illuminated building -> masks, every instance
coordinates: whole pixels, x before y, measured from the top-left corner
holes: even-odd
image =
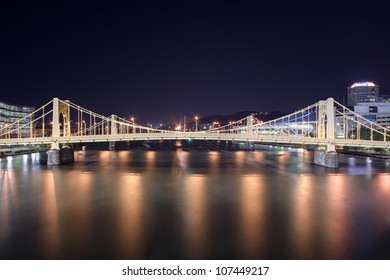
[[[0,101],[0,133],[2,133],[5,127],[10,128],[9,126],[13,123],[21,119],[21,123],[29,123],[30,119],[30,117],[26,117],[36,109],[33,107],[26,106],[20,105],[14,105],[3,102]],[[20,133],[24,134],[25,133],[29,133],[30,129],[30,128],[27,124],[26,126],[21,128]],[[17,131],[13,131],[15,132],[11,132],[11,135],[16,134],[19,132]]]
[[[388,128],[390,125],[390,104],[388,103],[358,103],[358,104],[354,106],[354,112],[362,116],[367,119],[380,125]]]
[[[353,106],[360,102],[377,102],[378,100],[379,90],[379,86],[371,82],[364,82],[360,83],[354,83],[352,86],[348,87],[348,106]]]

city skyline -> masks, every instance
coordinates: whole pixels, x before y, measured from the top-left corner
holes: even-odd
[[[71,4],[50,4],[10,3],[2,10],[2,34],[5,43],[0,47],[3,54],[0,88],[3,101],[25,105],[40,106],[55,96],[70,100],[97,112],[108,115],[113,113],[125,117],[136,116],[141,123],[178,122],[183,116],[225,114],[247,110],[260,111],[293,111],[305,105],[330,97],[341,100],[346,94],[347,87],[358,81],[370,81],[380,85],[382,94],[388,94],[387,68],[390,25],[381,3],[372,3],[368,6],[355,4],[351,0],[334,3],[288,3],[270,4],[227,2],[211,2],[184,3],[172,1],[163,3],[158,2],[118,4],[87,3]]]

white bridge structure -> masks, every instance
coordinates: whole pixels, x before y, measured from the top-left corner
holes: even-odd
[[[314,145],[318,147],[314,157],[315,163],[329,167],[337,167],[337,158],[336,147],[361,147],[390,149],[390,130],[362,117],[331,98],[323,100],[292,113],[270,121],[262,122],[252,116],[247,117],[229,124],[204,131],[176,131],[157,129],[137,124],[129,120],[114,115],[104,116],[82,107],[67,100],[54,99],[25,117],[0,128],[0,145],[28,145],[51,144],[51,149],[48,153],[48,164],[59,164],[59,154],[60,146],[76,143],[105,142],[148,140],[182,140],[186,139],[199,140],[210,140],[264,143],[307,145]]]

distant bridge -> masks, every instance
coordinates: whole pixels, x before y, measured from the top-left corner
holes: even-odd
[[[181,140],[186,139],[201,140],[244,141],[256,143],[274,143],[283,144],[316,145],[326,152],[319,161],[327,161],[327,154],[334,154],[336,147],[362,147],[390,149],[390,130],[358,115],[333,99],[322,100],[301,110],[273,120],[263,122],[250,115],[240,120],[204,131],[176,131],[157,129],[133,123],[129,120],[113,115],[107,117],[84,108],[67,100],[54,99],[25,117],[0,128],[0,145],[26,145],[51,144],[51,151],[60,150],[60,144],[125,141],[148,140]],[[316,162],[327,167],[327,163]],[[330,164],[330,167],[334,167],[338,164]]]

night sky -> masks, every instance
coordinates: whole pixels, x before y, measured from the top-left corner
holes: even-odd
[[[39,2],[10,1],[0,6],[1,54],[0,92],[2,101],[39,107],[54,97],[70,100],[95,112],[107,115],[114,113],[121,116],[135,115],[139,123],[175,122],[184,116],[226,114],[244,110],[289,112],[328,97],[342,98],[348,87],[355,82],[368,80],[379,84],[381,94],[390,94],[389,66],[390,60],[390,17],[385,2],[333,1],[192,1],[176,1],[74,2],[65,1]]]

